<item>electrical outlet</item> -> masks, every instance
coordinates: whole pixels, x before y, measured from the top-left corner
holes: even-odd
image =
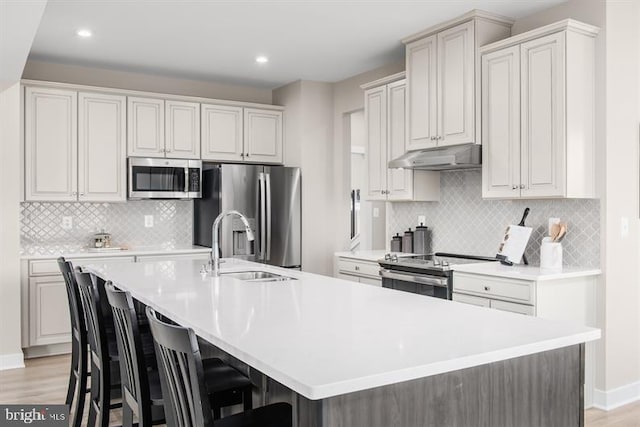
[[[73,221],[71,216],[63,216],[62,219],[62,223],[61,225],[63,230],[68,230],[72,229],[73,225]]]
[[[426,216],[424,215],[418,215],[418,225],[422,224],[423,226],[426,222]]]
[[[150,228],[154,226],[154,219],[153,215],[145,215],[144,220],[144,224],[146,228]]]
[[[627,237],[629,234],[629,221],[628,217],[622,217],[621,220],[621,236],[623,237]]]

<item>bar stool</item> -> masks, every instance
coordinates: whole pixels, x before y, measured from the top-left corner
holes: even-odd
[[[181,426],[216,427],[292,427],[292,407],[285,403],[277,403],[258,408],[252,409],[217,420],[214,419],[209,400],[205,397],[210,393],[195,333],[190,329],[166,323],[158,319],[155,312],[151,307],[147,307],[146,312],[155,344],[155,348],[159,366],[161,384],[168,427]]]
[[[72,354],[68,388],[65,403],[69,407],[70,413],[70,421],[69,425],[73,427],[80,427],[82,420],[87,389],[87,385],[89,373],[87,364],[88,346],[88,341],[84,310],[80,298],[79,290],[73,272],[73,267],[71,262],[66,261],[64,257],[57,258],[58,265],[64,279],[69,308],[71,325]]]
[[[110,410],[121,406],[121,404],[111,404],[112,397],[116,397],[119,393],[112,394],[114,390],[120,389],[117,350],[108,338],[106,320],[103,315],[101,308],[100,294],[90,273],[83,272],[76,267],[75,276],[78,286],[83,308],[86,318],[89,353],[91,365],[91,396],[89,410],[88,426],[108,427]]]

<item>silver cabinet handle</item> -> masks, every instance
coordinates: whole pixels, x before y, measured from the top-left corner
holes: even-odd
[[[491,287],[490,289],[490,286],[484,286],[484,290],[486,291],[490,291]]]
[[[359,266],[355,266],[355,270],[358,271],[360,270],[360,267]]]
[[[513,185],[512,188],[514,190],[519,188],[518,185]]]
[[[525,189],[525,185],[524,184],[520,184],[519,188],[521,189]]]
[[[249,153],[245,153],[247,154],[244,156],[249,157],[250,156]]]
[[[271,188],[270,173],[265,173],[265,182],[266,204],[266,253],[265,257],[268,262],[270,259],[271,235],[271,217],[272,211]]]
[[[434,136],[430,137],[430,141],[431,139],[432,141],[436,139],[436,138],[437,137]]]

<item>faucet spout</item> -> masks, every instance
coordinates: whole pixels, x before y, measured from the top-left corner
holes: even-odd
[[[211,266],[211,274],[215,277],[219,276],[220,262],[220,254],[219,231],[220,224],[225,217],[233,215],[238,216],[242,222],[245,228],[247,240],[252,241],[255,239],[253,231],[251,229],[248,219],[241,213],[235,210],[231,210],[220,213],[214,221],[212,227],[212,248],[210,260]]]

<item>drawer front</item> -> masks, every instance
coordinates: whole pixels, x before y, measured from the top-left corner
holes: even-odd
[[[338,262],[338,266],[339,272],[350,274],[354,274],[360,276],[367,276],[376,278],[380,277],[379,273],[380,269],[380,265],[374,262],[357,261],[340,258]]]
[[[337,274],[337,278],[344,280],[345,280],[358,283],[360,282],[360,278],[357,276],[349,274],[339,273]]]
[[[367,277],[361,277],[360,279],[360,283],[375,286],[382,287],[382,280],[380,279],[375,279]]]
[[[45,276],[60,275],[60,271],[57,263],[57,259],[49,259],[47,260],[35,260],[29,261],[29,276]],[[71,261],[74,267],[87,265],[90,264],[100,264],[118,262],[134,262],[135,258],[132,256],[128,256],[124,257],[115,257],[93,258],[65,258],[69,261]]]
[[[535,315],[535,311],[533,306],[522,304],[513,303],[504,301],[495,300],[491,300],[491,308],[499,310],[522,314],[531,316]]]
[[[455,301],[468,304],[473,305],[484,307],[490,307],[491,300],[487,298],[480,297],[463,294],[457,293],[453,293],[452,299]]]
[[[515,279],[508,279],[489,276],[477,275],[454,272],[453,279],[453,286],[454,292],[472,293],[480,296],[484,296],[490,298],[504,299],[523,303],[534,304],[534,282]]]
[[[136,262],[152,262],[156,261],[189,260],[209,260],[211,254],[207,253],[194,253],[190,254],[174,254],[160,255],[136,256]]]

